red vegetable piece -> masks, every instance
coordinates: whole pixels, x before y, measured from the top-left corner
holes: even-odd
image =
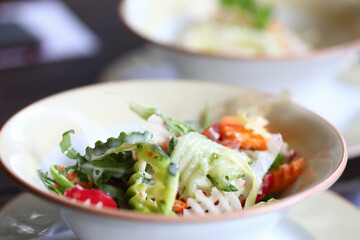
[[[102,202],[103,207],[116,208],[117,208],[117,205],[115,201],[109,196],[105,194],[105,193],[98,189],[94,189],[88,190],[90,189],[85,189],[79,186],[75,186],[74,188],[68,189],[64,192],[64,196],[83,202],[87,201],[89,198],[91,205],[96,205],[100,202]]]
[[[275,193],[284,190],[295,182],[301,174],[305,167],[305,162],[304,158],[300,158],[298,159],[293,161],[289,164],[284,164],[280,165],[278,171],[271,170],[270,172],[272,173],[273,177],[273,181],[271,185],[270,186],[268,193]]]
[[[220,136],[220,123],[215,123],[217,124],[214,124],[205,129],[202,134],[206,136],[213,141],[215,141],[219,140]]]
[[[184,209],[188,208],[187,207],[187,204],[184,202],[180,200],[175,199],[174,203],[173,208],[176,213],[180,213],[183,214]]]
[[[297,154],[295,150],[292,150],[288,160],[290,162],[295,158]]]
[[[222,145],[227,147],[231,149],[238,150],[240,148],[241,144],[237,139],[224,139],[219,142]]]
[[[263,179],[263,183],[261,187],[261,191],[258,194],[256,199],[256,203],[257,203],[263,199],[265,195],[269,192],[270,187],[273,181],[273,175],[271,171],[269,174],[265,175]]]

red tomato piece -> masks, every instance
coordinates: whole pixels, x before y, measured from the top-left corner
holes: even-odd
[[[104,207],[113,208],[117,208],[117,205],[115,201],[109,196],[105,194],[105,193],[98,189],[90,189],[92,190],[81,188],[83,187],[76,186],[74,188],[68,189],[64,192],[64,196],[83,202],[87,201],[89,198],[91,205],[97,205],[100,201]]]
[[[241,144],[237,139],[224,139],[219,142],[219,143],[231,149],[238,150],[240,148]]]
[[[215,123],[217,124],[214,124],[205,129],[202,134],[206,136],[213,141],[215,141],[219,140],[220,136],[220,123]]]

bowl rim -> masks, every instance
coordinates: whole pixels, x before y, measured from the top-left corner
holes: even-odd
[[[326,120],[317,114],[291,101],[291,103],[305,110],[320,120],[334,131],[340,141],[342,149],[342,153],[340,161],[338,165],[328,177],[318,184],[309,189],[285,198],[271,204],[247,209],[245,211],[241,210],[217,214],[189,216],[179,216],[175,217],[158,214],[148,214],[125,209],[116,209],[116,210],[104,208],[100,209],[90,207],[66,198],[60,197],[56,194],[39,188],[32,185],[24,180],[13,171],[5,162],[0,153],[0,168],[16,183],[37,196],[54,203],[58,204],[62,207],[69,208],[86,213],[104,217],[108,217],[115,218],[119,220],[139,220],[145,222],[182,223],[195,223],[230,220],[256,216],[263,214],[267,214],[281,210],[284,210],[289,207],[299,203],[304,200],[313,197],[329,188],[340,176],[344,170],[348,159],[348,153],[344,138],[334,126]],[[8,119],[0,129],[0,135],[5,127],[18,115],[27,109],[58,96],[70,94],[80,91],[103,86],[146,83],[177,84],[207,84],[235,88],[242,90],[246,89],[254,93],[272,95],[258,90],[231,84],[225,83],[210,82],[201,80],[185,80],[173,81],[170,78],[168,81],[152,79],[142,80],[126,80],[117,82],[101,83],[95,83],[60,92],[41,99],[21,109]]]
[[[256,57],[236,55],[222,55],[210,53],[205,53],[193,51],[187,49],[173,44],[168,44],[159,42],[144,35],[130,26],[127,21],[125,15],[124,5],[127,0],[120,0],[118,7],[118,17],[123,26],[131,33],[143,41],[151,45],[174,52],[179,53],[193,57],[206,58],[213,60],[241,61],[256,61],[271,62],[294,61],[302,61],[309,60],[322,59],[341,56],[350,52],[360,50],[360,38],[354,40],[329,47],[320,49],[311,50],[307,52],[299,54],[294,54],[275,57],[267,56],[256,56]]]

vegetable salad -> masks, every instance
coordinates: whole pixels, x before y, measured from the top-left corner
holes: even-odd
[[[65,132],[60,143],[61,152],[74,161],[72,166],[55,165],[50,167],[49,172],[37,171],[45,187],[63,197],[70,198],[96,208],[130,209],[146,213],[161,213],[167,215],[184,215],[218,213],[245,209],[256,205],[274,201],[274,197],[295,182],[304,168],[305,163],[303,158],[297,158],[295,151],[290,150],[280,134],[270,133],[266,128],[267,120],[259,116],[249,116],[244,112],[240,112],[235,116],[224,116],[220,122],[210,125],[207,121],[209,114],[205,114],[205,122],[201,124],[193,121],[181,121],[164,115],[160,110],[153,108],[146,108],[131,102],[130,108],[145,120],[143,124],[143,132],[121,132],[117,138],[108,138],[106,142],[97,141],[94,145],[87,147],[83,156],[73,147],[71,141],[72,130]]]
[[[246,56],[250,57],[265,56],[276,57],[303,53],[310,50],[310,45],[301,39],[300,35],[293,31],[283,23],[275,18],[272,13],[274,11],[273,6],[263,4],[256,0],[210,0],[216,7],[207,19],[203,19],[195,20],[186,26],[179,36],[178,41],[179,45],[195,52],[234,56]]]

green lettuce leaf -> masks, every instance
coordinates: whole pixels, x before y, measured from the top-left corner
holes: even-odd
[[[63,154],[67,156],[68,158],[73,159],[77,159],[80,154],[72,147],[71,138],[70,134],[74,134],[76,132],[72,129],[62,134],[62,140],[59,145],[60,145],[61,150]]]
[[[116,138],[110,138],[105,142],[98,141],[93,148],[87,146],[85,155],[81,156],[71,145],[70,133],[74,133],[74,131],[69,131],[64,134],[61,146],[62,150],[65,154],[73,159],[77,159],[78,172],[90,177],[98,187],[110,196],[116,199],[120,207],[126,207],[129,205],[137,210],[145,212],[160,212],[166,214],[171,214],[173,203],[177,194],[178,178],[179,177],[177,165],[171,162],[168,156],[155,144],[148,142],[152,137],[151,133],[147,131],[143,133],[134,132],[129,135],[123,132]],[[129,186],[125,195],[123,190],[106,183],[113,178],[119,178],[127,182]],[[147,164],[144,168],[140,167],[141,162]],[[133,158],[133,152],[135,152],[137,162]]]
[[[151,116],[155,114],[156,115],[160,117],[166,123],[166,127],[168,131],[173,133],[177,136],[181,136],[186,134],[190,132],[195,132],[199,131],[198,124],[191,124],[190,122],[180,121],[163,115],[160,110],[159,110],[155,108],[146,108],[140,105],[133,102],[130,104],[130,108],[141,117],[146,120]]]
[[[118,153],[124,151],[129,151],[133,150],[136,144],[146,142],[152,138],[152,134],[148,131],[143,132],[145,133],[134,132],[128,135],[124,132],[120,133],[119,137],[115,138],[108,138],[106,142],[97,141],[94,148],[88,147],[86,148],[86,152],[85,156],[86,161],[93,161],[102,159],[108,155],[114,153]]]
[[[136,150],[136,144],[149,141],[153,136],[150,132],[146,131],[145,133],[134,132],[129,135],[122,131],[117,138],[108,138],[106,142],[96,141],[94,148],[88,147],[86,148],[86,152],[84,156],[77,154],[78,166],[78,171],[83,174],[87,174],[98,186],[112,178],[119,178],[127,180],[131,175],[133,166],[135,162],[132,157],[132,152],[130,151]],[[67,135],[65,135],[66,139],[66,147],[73,149],[71,146],[71,142]],[[73,152],[77,152],[74,149]]]
[[[108,195],[116,200],[118,204],[119,208],[125,208],[129,209],[130,207],[128,204],[128,198],[125,191],[122,189],[111,185],[105,184],[103,184],[100,189]]]
[[[124,151],[117,154],[116,153],[112,153],[104,156],[102,159],[90,161],[84,161],[80,166],[80,172],[84,173],[88,175],[92,178],[96,185],[101,185],[101,184],[110,180],[110,178],[116,178],[127,179],[131,176],[132,172],[132,168],[135,162],[132,158],[132,151]]]

